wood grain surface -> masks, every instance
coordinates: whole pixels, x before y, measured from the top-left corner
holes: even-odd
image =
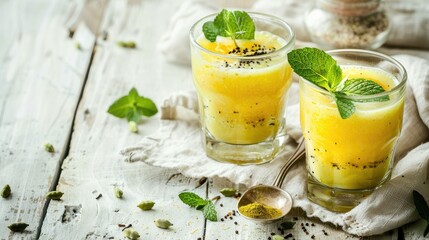
[[[177,0],[1,0],[0,8],[0,188],[9,183],[13,194],[7,199],[0,198],[0,239],[124,239],[122,229],[130,224],[140,233],[142,239],[268,239],[274,234],[281,234],[291,239],[360,239],[345,233],[337,227],[307,218],[301,210],[295,208],[284,220],[297,222],[293,230],[279,230],[280,223],[259,225],[245,220],[233,212],[236,208],[237,199],[221,197],[216,203],[218,222],[205,221],[201,212],[184,205],[177,196],[180,192],[191,191],[209,199],[220,195],[219,190],[225,187],[233,187],[244,191],[245,187],[220,179],[194,179],[186,177],[175,171],[150,166],[140,162],[133,163],[125,162],[119,154],[120,150],[155,132],[159,126],[159,113],[152,118],[144,119],[137,134],[129,132],[127,123],[108,114],[107,109],[114,100],[126,94],[134,85],[140,94],[153,99],[158,106],[170,95],[178,91],[192,90],[191,69],[187,66],[177,65],[167,62],[156,46],[169,23],[169,16],[173,15],[183,1]],[[417,232],[424,223],[418,222],[403,227],[401,231],[396,230],[366,239],[397,239],[399,232],[403,232],[406,239],[419,239],[421,235]],[[17,221],[27,222],[29,226],[24,233],[12,233],[6,226]],[[64,194],[61,201],[48,201],[44,195],[51,190],[61,190]],[[168,219],[174,224],[169,230],[158,229],[152,222],[156,219]],[[142,200],[150,200],[156,203],[152,211],[142,211],[137,206]],[[137,49],[125,49],[118,46],[116,41],[135,41]],[[217,0],[216,3],[226,6],[239,6],[238,1]],[[55,153],[47,153],[42,146],[47,141],[55,146]],[[125,196],[121,199],[116,198],[113,191],[115,185],[123,190]],[[411,54],[429,57],[429,52],[410,50]],[[389,53],[403,53],[402,49],[382,49]]]

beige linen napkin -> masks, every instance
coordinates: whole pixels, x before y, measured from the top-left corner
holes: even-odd
[[[307,200],[305,189],[306,173],[304,160],[297,164],[291,169],[286,178],[283,188],[292,194],[294,201],[294,207],[300,207],[310,216],[317,217],[326,222],[330,222],[340,226],[347,232],[362,236],[378,234],[398,227],[418,218],[412,198],[411,190],[416,189],[429,200],[429,183],[428,179],[429,159],[429,62],[423,59],[404,55],[394,57],[404,65],[408,72],[408,85],[406,96],[403,130],[397,146],[396,162],[394,166],[391,180],[382,187],[377,190],[359,205],[348,213],[340,214],[331,212]],[[161,127],[158,132],[145,138],[142,142],[134,146],[127,148],[122,151],[125,160],[130,162],[141,161],[154,166],[176,169],[188,176],[197,178],[202,177],[216,177],[225,178],[235,183],[241,183],[249,186],[257,184],[271,184],[275,176],[283,164],[286,158],[290,156],[296,144],[293,140],[280,155],[272,163],[253,166],[239,166],[217,162],[206,157],[201,144],[200,131],[197,112],[198,104],[195,92],[176,94],[165,101],[162,107]],[[289,104],[287,111],[287,130],[292,139],[296,140],[302,137],[299,122],[298,85],[295,81],[290,89]]]
[[[309,41],[309,36],[304,25],[304,18],[306,14],[313,5],[315,0],[256,0],[253,5],[249,8],[249,1],[233,1],[235,5],[221,4],[215,4],[209,0],[185,0],[181,6],[171,19],[168,29],[158,45],[160,50],[169,61],[189,65],[190,61],[189,30],[194,22],[211,13],[217,12],[224,7],[240,7],[246,10],[251,11],[267,13],[281,18],[290,24],[296,34],[297,39],[301,41]],[[426,0],[413,0],[409,1],[393,0],[385,0],[386,8],[390,17],[390,21],[392,26],[390,34],[386,44],[390,45],[422,48],[429,49],[429,9],[429,5]]]

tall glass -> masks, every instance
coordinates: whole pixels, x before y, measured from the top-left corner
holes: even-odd
[[[251,56],[244,56],[232,54],[231,50],[222,49],[214,43],[208,43],[202,32],[202,25],[208,21],[213,21],[215,14],[207,16],[195,23],[190,32],[193,80],[198,94],[203,143],[207,156],[219,161],[245,165],[265,163],[272,160],[284,146],[286,136],[285,127],[285,109],[288,90],[292,81],[292,70],[287,59],[287,53],[293,49],[294,43],[294,34],[289,25],[280,19],[272,16],[256,13],[248,13],[255,22],[256,29],[255,38],[259,36],[271,36],[273,41],[282,47],[265,49],[262,45],[254,44],[248,40],[236,40],[237,44],[242,50],[258,47],[262,51]]]
[[[356,110],[348,119],[341,118],[334,100],[331,94],[308,81],[300,78],[300,90],[301,124],[305,140],[306,150],[306,159],[308,178],[307,189],[308,199],[332,211],[344,212],[353,208],[378,187],[390,179],[396,144],[401,131],[403,118],[404,98],[407,75],[403,66],[393,58],[379,53],[363,50],[353,50],[347,49],[341,50],[327,51],[343,69],[343,77],[371,79],[381,85],[386,91],[378,94],[370,95],[352,95],[345,97],[354,103]]]

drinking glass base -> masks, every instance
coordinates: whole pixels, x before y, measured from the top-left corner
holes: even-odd
[[[334,188],[324,185],[318,181],[310,174],[308,174],[307,183],[307,196],[309,200],[331,211],[336,212],[348,212],[363,201],[367,197],[376,189],[379,187],[390,178],[390,176],[386,178],[379,186],[373,188],[367,189],[348,189]]]
[[[274,140],[266,141],[254,144],[231,144],[223,142],[218,141],[209,136],[204,136],[203,142],[207,156],[211,158],[220,162],[232,163],[239,165],[250,165],[267,163],[272,161],[284,148],[287,138],[287,134],[277,136]]]

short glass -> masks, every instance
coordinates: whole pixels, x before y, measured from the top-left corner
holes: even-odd
[[[293,49],[295,37],[291,27],[281,19],[264,14],[256,13],[249,13],[255,24],[257,32],[268,32],[275,35],[272,40],[282,42],[283,46],[276,50],[262,55],[242,56],[216,52],[205,48],[199,42],[203,38],[202,27],[205,22],[214,20],[216,14],[205,17],[193,25],[190,32],[193,80],[198,94],[200,119],[203,143],[207,156],[219,161],[243,165],[250,164],[259,164],[271,161],[283,148],[286,140],[285,123],[285,109],[288,90],[292,82],[292,70],[287,59],[287,53]],[[237,40],[238,46],[246,45],[246,40]]]
[[[395,151],[395,147],[401,131],[403,118],[404,98],[407,76],[405,69],[399,62],[388,56],[371,51],[346,49],[342,50],[327,51],[343,69],[343,77],[369,79],[381,84],[386,91],[378,94],[364,96],[360,95],[351,95],[346,97],[354,103],[356,110],[348,119],[342,119],[334,100],[330,93],[304,79],[300,78],[300,104],[301,124],[306,146],[306,159],[308,179],[307,186],[307,195],[310,200],[332,211],[342,212],[349,211],[377,188],[390,179]]]

